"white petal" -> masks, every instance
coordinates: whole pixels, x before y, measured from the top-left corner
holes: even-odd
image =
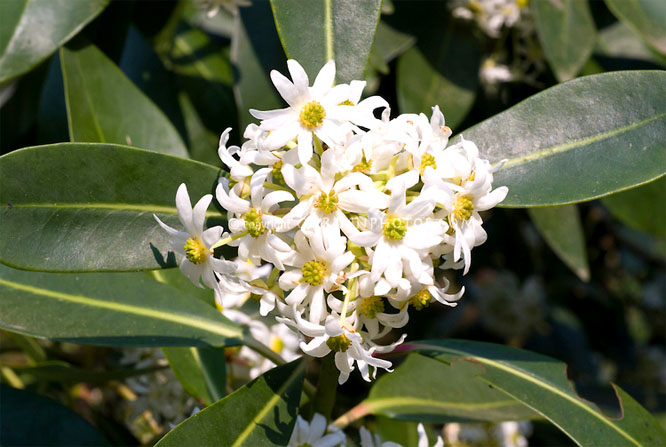
[[[190,230],[192,219],[192,208],[186,185],[183,182],[179,187],[177,191],[176,198],[176,205],[178,212],[178,216],[185,229],[191,234],[193,233]]]
[[[333,87],[335,76],[336,69],[334,60],[329,60],[319,72],[316,78],[312,87],[312,93],[315,98],[323,96],[326,91]]]
[[[202,233],[202,238],[204,243],[207,248],[209,248],[220,240],[221,235],[224,229],[220,226],[216,226],[210,228],[206,230]]]
[[[207,210],[209,205],[212,200],[212,194],[206,194],[199,200],[192,211],[191,234],[196,235],[202,233]]]

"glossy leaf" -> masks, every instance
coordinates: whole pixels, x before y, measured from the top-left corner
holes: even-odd
[[[566,81],[576,76],[589,57],[595,45],[596,29],[587,0],[546,0],[532,2],[531,4],[539,40],[543,48],[545,56],[559,81]]]
[[[651,46],[663,54],[666,54],[666,4],[661,0],[605,0],[606,4],[613,14],[629,26]]]
[[[226,357],[224,349],[214,348],[182,347],[166,347],[162,349],[169,362],[176,376],[188,393],[201,400],[207,405],[214,403],[226,395]]]
[[[239,343],[243,333],[239,327],[221,315],[217,310],[170,287],[156,282],[143,275],[130,273],[104,274],[63,274],[28,272],[0,266],[0,301],[3,311],[0,317],[0,328],[36,337],[63,340],[86,344],[118,346],[220,346]]]
[[[439,2],[429,2],[422,6],[425,10],[417,9],[418,15],[410,20],[423,19],[419,24],[418,44],[406,51],[398,60],[396,79],[398,102],[401,113],[425,113],[430,116],[432,107],[438,104],[445,117],[447,125],[454,128],[460,124],[470,110],[474,102],[478,85],[478,75],[480,63],[480,53],[472,36],[467,32],[468,28],[446,15],[447,4]]]
[[[181,228],[175,206],[175,193],[181,183],[186,183],[193,204],[205,194],[213,192],[220,170],[210,165],[143,150],[115,145],[83,143],[63,143],[22,149],[0,157],[0,232],[0,262],[17,268],[47,271],[124,271],[172,267],[176,265],[174,254],[170,251],[167,233],[154,221],[153,212],[174,228]],[[211,205],[208,216],[219,216]]]
[[[527,211],[538,230],[548,245],[567,266],[582,280],[587,282],[590,278],[590,274],[585,242],[585,238],[578,210],[574,204],[558,207],[531,208]]]
[[[631,227],[651,233],[662,238],[666,239],[666,177],[662,177],[645,185],[616,194],[611,195],[603,198],[602,203],[610,210],[612,214]]]
[[[462,362],[449,366],[435,360],[416,354],[408,357],[393,373],[382,376],[373,386],[367,398],[352,413],[357,418],[367,414],[381,415],[397,419],[409,420],[417,422],[488,421],[523,420],[538,417],[532,410],[501,392],[491,388],[474,377],[480,372],[478,366]]]
[[[0,17],[2,17],[2,26],[0,26],[0,84],[29,71],[51,55],[56,49],[74,36],[106,7],[110,0],[2,0],[0,4]]]
[[[109,370],[105,371],[100,371],[78,368],[61,361],[46,361],[33,366],[21,367],[16,367],[12,368],[18,375],[28,375],[33,377],[38,380],[69,383],[78,383],[83,382],[93,384],[103,384],[115,380],[121,380],[127,378],[150,373],[164,369],[164,366],[159,366],[147,368]]]
[[[128,145],[184,157],[187,157],[187,151],[180,136],[163,112],[130,81],[111,60],[106,57],[97,47],[80,39],[59,50],[66,98],[70,139],[76,142],[88,142],[111,143]]]
[[[93,446],[109,445],[108,441],[85,420],[80,416],[54,400],[27,391],[11,388],[4,384],[0,384],[0,406],[3,410],[0,414],[0,444],[8,446],[26,445],[71,446]]]
[[[346,82],[363,79],[368,62],[381,8],[381,0],[326,0],[314,2],[307,0],[271,0],[276,26],[284,49],[289,58],[298,60],[313,81],[318,72],[328,60],[335,60],[337,69],[336,78],[338,82]]]
[[[579,445],[666,445],[666,432],[652,416],[630,396],[617,386],[613,385],[623,415],[617,419],[608,417],[600,412],[596,406],[578,396],[567,378],[565,364],[546,356],[501,345],[463,340],[431,340],[416,342],[401,346],[401,350],[416,351],[448,364],[463,360],[478,365],[476,378],[481,381],[523,403],[552,422]]]
[[[261,110],[272,110],[284,107],[284,102],[270,80],[269,73],[274,69],[283,73],[287,73],[284,53],[275,26],[270,5],[266,2],[255,2],[252,6],[240,8],[235,20],[235,33],[232,45],[231,59],[237,68],[237,78],[234,84],[234,92],[239,111],[240,126],[243,130],[249,123],[257,121],[248,113],[250,108]]]
[[[462,132],[463,137],[476,142],[482,156],[494,163],[507,159],[503,168],[496,172],[494,186],[506,185],[509,189],[508,196],[500,206],[517,207],[560,205],[590,200],[645,183],[661,176],[666,172],[666,100],[666,71],[630,71],[608,73],[580,78],[558,85],[531,97],[511,108]]]
[[[223,445],[228,446],[283,446],[288,444],[293,429],[300,399],[304,375],[305,364],[301,359],[272,369],[228,396],[187,419],[164,436],[155,446],[163,447],[187,445],[194,446]]]

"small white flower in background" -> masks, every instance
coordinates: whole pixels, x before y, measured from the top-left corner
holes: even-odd
[[[527,10],[527,0],[457,0],[454,4],[453,15],[456,17],[469,20],[475,20],[478,26],[489,36],[493,38],[498,38],[503,27],[510,28],[517,24],[521,17]]]
[[[298,415],[288,446],[293,447],[342,447],[346,446],[346,438],[344,433],[339,429],[332,425],[327,426],[326,417],[316,412],[309,423],[299,415]]]
[[[382,442],[381,438],[378,435],[371,432],[366,428],[362,426],[359,431],[360,433],[361,447],[403,447],[402,445],[391,441]]]
[[[215,258],[212,251],[213,245],[219,241],[223,231],[222,226],[217,226],[204,230],[205,215],[213,196],[208,194],[201,198],[196,205],[192,208],[186,185],[182,183],[177,190],[176,199],[176,205],[180,221],[184,227],[185,231],[179,231],[163,223],[157,216],[153,215],[161,227],[166,230],[171,238],[170,242],[173,249],[183,257],[180,266],[181,271],[197,286],[201,287],[201,280],[207,286],[214,289],[218,287],[215,277],[215,272],[225,274],[232,274],[237,269],[233,262]]]
[[[492,423],[449,423],[444,426],[444,438],[446,445],[459,446],[457,445],[476,446],[483,446],[494,445],[502,447],[528,447],[527,435],[528,437],[532,430],[532,426],[530,422],[510,422]]]
[[[404,114],[391,119],[387,102],[378,96],[361,100],[364,81],[334,85],[335,66],[332,60],[321,69],[312,87],[301,65],[291,59],[288,63],[291,80],[273,70],[270,77],[289,107],[272,111],[251,111],[261,122],[248,125],[243,134],[247,140],[240,146],[227,146],[230,128],[221,135],[218,154],[230,173],[228,178],[221,178],[215,194],[218,202],[227,212],[230,234],[222,234],[221,226],[203,230],[206,209],[212,200],[208,194],[192,209],[184,185],[178,190],[176,201],[184,233],[158,222],[171,234],[173,249],[184,257],[180,269],[195,282],[214,289],[218,308],[236,322],[249,326],[256,338],[274,346],[284,345],[279,351],[284,358],[293,358],[299,345],[308,356],[323,357],[333,351],[342,384],[356,367],[365,381],[375,377],[378,369],[391,370],[391,363],[374,355],[392,351],[407,335],[392,336],[393,344],[380,339],[409,321],[410,310],[421,310],[435,301],[453,307],[465,291],[449,294],[449,281],[435,276],[442,269],[470,269],[472,249],[487,239],[480,213],[494,206],[506,197],[507,187],[492,188],[493,172],[501,167],[481,158],[475,143],[464,139],[449,145],[450,131],[438,106],[433,106],[431,114]],[[252,376],[273,365],[245,347],[232,354],[237,366]],[[254,307],[257,296],[262,317],[274,311],[285,326],[268,326],[238,310]],[[239,260],[235,263],[214,258],[212,248],[224,245],[237,248]],[[276,327],[293,330],[291,343],[284,334],[274,338]],[[373,115],[377,108],[383,108],[380,120]],[[265,269],[259,277],[256,268]]]

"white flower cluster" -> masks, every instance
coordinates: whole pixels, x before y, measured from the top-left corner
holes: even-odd
[[[528,0],[458,0],[454,3],[453,14],[456,17],[476,21],[477,25],[489,36],[493,38],[498,38],[503,27],[511,28],[519,22],[523,13],[527,10]]]
[[[322,68],[311,87],[304,69],[294,60],[287,61],[291,80],[273,70],[272,81],[289,106],[280,110],[250,112],[262,122],[246,127],[243,147],[227,146],[229,128],[222,134],[218,154],[229,170],[229,178],[222,178],[216,190],[216,199],[227,212],[230,234],[219,227],[203,229],[205,212],[213,197],[206,194],[192,209],[185,185],[181,185],[175,198],[184,233],[157,221],[171,235],[173,249],[182,255],[181,270],[196,284],[213,288],[223,309],[243,293],[260,297],[260,313],[264,316],[277,309],[278,320],[304,336],[299,348],[307,354],[321,358],[334,351],[341,384],[356,366],[367,381],[379,368],[390,370],[391,363],[372,354],[391,351],[406,335],[390,346],[376,343],[392,329],[406,325],[410,307],[420,311],[434,299],[451,307],[464,293],[447,294],[448,281],[436,279],[435,267],[470,269],[471,249],[487,239],[479,212],[493,207],[507,196],[506,186],[492,190],[493,172],[496,168],[480,157],[475,143],[463,139],[448,147],[450,132],[438,107],[434,107],[430,120],[423,114],[404,114],[390,120],[388,103],[378,96],[360,100],[365,82],[334,85],[335,66],[332,60]],[[237,247],[239,258],[256,266],[269,262],[274,267],[266,280],[243,277],[237,263],[213,257],[213,249],[226,244]],[[373,112],[383,107],[380,120]]]

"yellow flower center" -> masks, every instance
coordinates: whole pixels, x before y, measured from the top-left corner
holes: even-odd
[[[423,289],[417,293],[417,294],[410,298],[409,303],[417,310],[421,310],[426,307],[428,307],[431,301],[432,297],[430,293],[427,289]]]
[[[272,168],[271,173],[272,178],[275,183],[285,185],[284,177],[283,176],[281,172],[281,169],[284,163],[280,160],[275,163]]]
[[[376,296],[361,299],[359,306],[359,310],[361,314],[371,319],[375,318],[377,313],[384,312],[385,308],[383,298]]]
[[[351,341],[344,333],[338,336],[330,337],[326,342],[327,346],[334,352],[346,352],[351,345]]]
[[[299,119],[300,123],[309,129],[313,129],[322,125],[324,120],[326,116],[326,112],[323,106],[319,102],[315,101],[311,101],[300,108]]]
[[[279,337],[274,337],[271,342],[270,345],[270,349],[279,354],[281,353],[284,348],[284,344],[283,340]]]
[[[371,169],[373,164],[373,160],[369,160],[369,162],[366,158],[364,153],[362,159],[360,163],[353,167],[353,172],[355,172],[368,173]]]
[[[314,207],[321,209],[324,213],[329,214],[334,213],[337,209],[337,204],[339,200],[337,196],[332,189],[328,194],[322,192],[318,198],[314,201]]]
[[[344,106],[351,106],[356,105],[348,99],[347,99],[339,104],[337,105]]]
[[[437,167],[435,158],[433,155],[426,153],[425,152],[422,156],[420,166],[420,175],[423,175],[426,168],[429,166],[436,170]]]
[[[307,283],[314,286],[321,284],[323,281],[326,273],[326,269],[324,264],[318,261],[313,260],[305,263],[302,268],[303,280]]]
[[[262,222],[261,212],[253,208],[243,216],[245,223],[245,227],[248,231],[251,236],[255,238],[258,237],[265,232],[265,229]]]
[[[189,238],[184,245],[184,249],[186,257],[189,261],[195,264],[199,264],[203,263],[208,255],[208,250],[198,238]]]
[[[403,219],[399,218],[389,218],[385,223],[383,227],[383,234],[389,239],[397,241],[403,239],[405,235],[407,230],[406,223]]]
[[[463,195],[458,195],[455,199],[453,203],[453,214],[455,218],[459,221],[463,221],[469,219],[472,215],[474,208],[472,200],[467,196]]]

